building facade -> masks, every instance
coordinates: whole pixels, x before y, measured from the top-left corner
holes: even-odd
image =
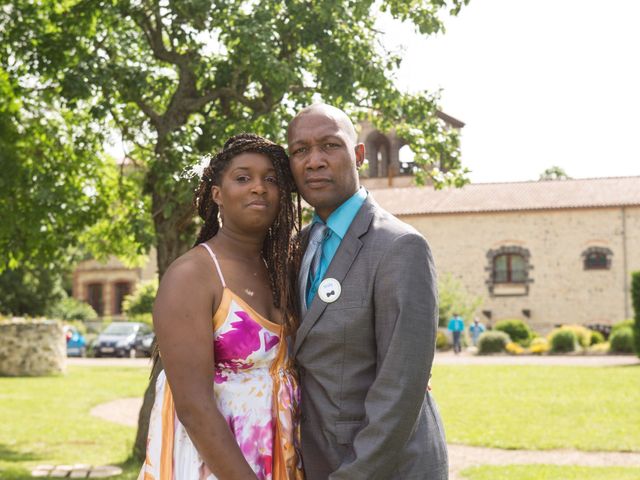
[[[483,301],[478,313],[488,325],[505,318],[521,318],[542,334],[557,325],[570,323],[610,325],[633,315],[629,290],[631,272],[640,270],[640,177],[571,180],[466,185],[463,189],[435,190],[429,187],[370,189],[379,204],[424,234],[433,249],[439,275],[450,274],[462,283],[470,294],[481,297]]]
[[[155,250],[152,250],[147,261],[143,267],[135,268],[129,268],[115,257],[111,257],[105,262],[101,262],[91,259],[80,262],[73,271],[72,296],[77,299],[89,303],[100,317],[108,316],[117,318],[123,315],[122,304],[125,296],[133,292],[139,282],[154,279],[157,273]]]

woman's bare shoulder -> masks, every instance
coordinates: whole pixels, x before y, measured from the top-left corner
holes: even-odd
[[[207,285],[211,286],[215,276],[215,266],[212,259],[204,248],[195,247],[190,250],[173,261],[163,276],[160,288],[167,287],[176,288],[184,291],[188,291],[201,285]]]

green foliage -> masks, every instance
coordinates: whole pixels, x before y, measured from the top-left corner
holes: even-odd
[[[65,294],[61,286],[61,274],[58,270],[40,267],[31,267],[22,265],[13,269],[4,270],[0,274],[0,313],[5,315],[24,316],[42,316],[46,314],[50,306],[63,298]]]
[[[630,327],[628,328],[632,328],[634,324],[634,319],[627,319],[614,323],[611,328],[610,335],[611,335],[620,329]]]
[[[604,335],[598,331],[592,330],[591,331],[590,345],[594,345],[604,343],[605,341]]]
[[[614,333],[610,337],[610,351],[616,353],[634,353],[634,334],[632,328],[628,327],[624,327],[619,329]]]
[[[506,346],[512,341],[507,333],[500,331],[486,331],[481,334],[478,340],[478,354],[484,354],[499,353],[505,351]]]
[[[569,329],[556,329],[549,335],[549,340],[551,347],[551,351],[555,353],[566,353],[576,351],[576,345],[578,341],[573,330]]]
[[[444,331],[440,330],[438,330],[436,338],[436,349],[439,350],[448,350],[451,346],[447,335]]]
[[[545,181],[564,180],[571,179],[564,169],[558,166],[553,166],[547,169],[539,176],[539,181]]]
[[[72,297],[67,297],[62,299],[58,302],[50,309],[49,316],[53,318],[68,321],[78,320],[80,321],[93,320],[97,319],[98,316],[94,309],[87,303]]]
[[[153,305],[158,289],[158,279],[154,279],[148,281],[139,283],[132,294],[125,296],[123,303],[123,311],[129,316],[149,315],[152,313]]]
[[[62,171],[79,175],[67,200],[67,209],[83,211],[87,215],[69,215],[73,226],[86,226],[107,218],[94,229],[115,238],[112,242],[100,236],[96,250],[112,249],[120,255],[127,246],[138,244],[134,257],[148,245],[148,228],[152,211],[160,273],[191,244],[195,231],[191,198],[196,179],[185,174],[204,154],[218,149],[233,132],[252,131],[283,142],[287,122],[299,107],[321,100],[345,109],[355,119],[367,119],[382,131],[393,127],[408,143],[420,168],[418,178],[431,177],[437,186],[465,184],[467,170],[461,166],[457,131],[446,127],[437,117],[438,96],[425,92],[406,94],[394,87],[394,78],[402,58],[379,48],[380,34],[374,23],[381,10],[426,34],[443,31],[442,16],[457,13],[467,0],[439,0],[363,2],[338,1],[302,2],[260,1],[239,7],[232,1],[166,2],[158,9],[139,2],[90,0],[64,3],[17,0],[0,11],[0,65],[16,79],[30,78],[16,97],[35,98],[57,115],[66,114],[65,121],[80,139],[81,152],[59,151],[56,158],[80,160],[75,169]],[[107,197],[72,195],[84,191],[86,172],[104,167],[104,159],[95,155],[101,148],[103,136],[115,128],[123,141],[139,187],[105,192]],[[67,140],[58,130],[44,138]]]
[[[529,345],[533,337],[533,333],[529,326],[523,321],[519,319],[505,319],[497,322],[494,327],[494,330],[505,332],[509,336],[511,340],[525,347]]]
[[[581,325],[574,324],[570,325],[563,325],[560,329],[567,330],[572,330],[579,344],[583,349],[591,345],[592,331]]]
[[[634,346],[636,354],[640,357],[640,271],[632,272],[631,291],[632,303],[634,311],[634,323],[633,327],[634,337]]]
[[[81,334],[86,336],[86,335],[88,331],[87,327],[82,320],[70,320],[70,321],[66,321],[64,322],[65,324],[76,328]]]
[[[468,322],[482,303],[482,297],[470,295],[462,284],[450,274],[446,273],[439,276],[438,282],[439,312],[439,326],[446,327],[449,319],[453,316],[454,313],[458,313]]]

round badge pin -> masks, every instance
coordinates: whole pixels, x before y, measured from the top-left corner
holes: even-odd
[[[320,284],[318,288],[318,294],[320,299],[326,303],[332,303],[336,301],[340,296],[341,292],[341,285],[336,279],[332,278],[325,278]]]

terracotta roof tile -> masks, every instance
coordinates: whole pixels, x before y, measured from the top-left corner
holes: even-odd
[[[395,215],[408,215],[477,212],[536,210],[576,208],[599,208],[604,207],[640,205],[640,176],[617,177],[544,181],[469,184],[462,188],[450,188],[436,191],[431,187],[386,188],[371,190],[374,199],[384,208]]]

